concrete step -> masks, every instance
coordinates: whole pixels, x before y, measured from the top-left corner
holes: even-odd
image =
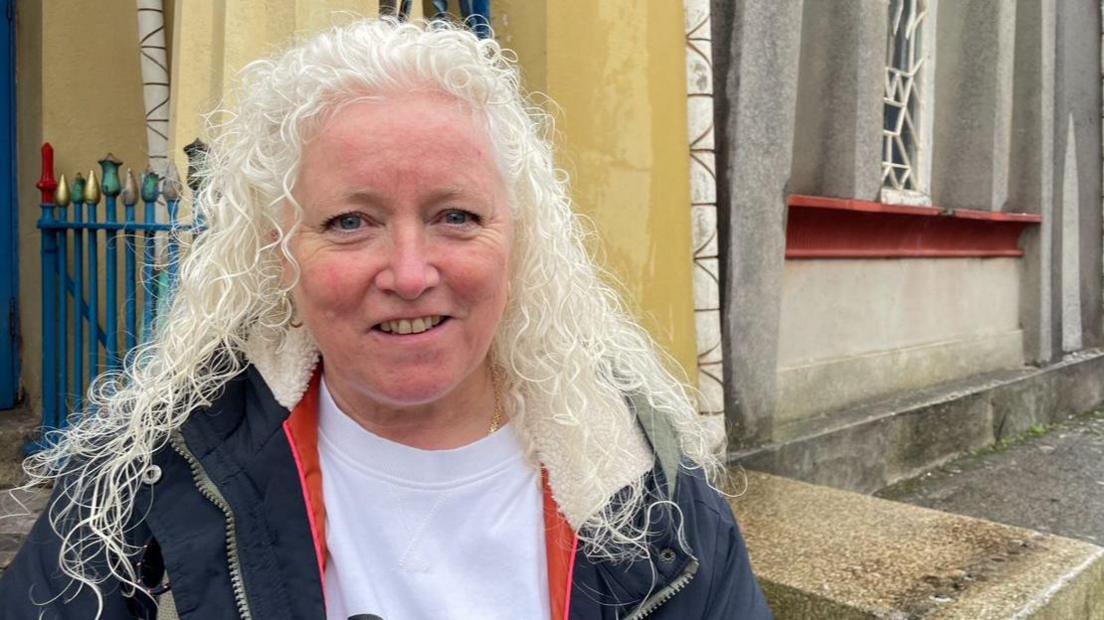
[[[1104,617],[1104,549],[1085,542],[754,472],[747,472],[747,491],[730,501],[744,531],[754,568],[777,619],[1003,620],[1008,619],[1083,619]]]
[[[754,470],[868,494],[900,481],[912,478],[967,452],[990,446],[1003,438],[1021,433],[1038,424],[1051,424],[1092,409],[1104,402],[1104,349],[1094,349],[1076,353],[1059,362],[1043,368],[1023,368],[977,376],[860,405],[774,429],[774,443],[730,455],[730,462]]]
[[[876,495],[884,498],[1078,539],[1095,544],[1104,544],[1104,411],[1093,411],[1049,427],[1039,427],[1019,437],[1003,442],[992,448],[961,457],[919,477],[879,491]]]

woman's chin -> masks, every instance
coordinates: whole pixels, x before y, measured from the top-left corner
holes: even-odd
[[[383,373],[372,373],[379,368],[372,368],[358,376],[346,376],[352,392],[360,392],[360,396],[375,404],[389,408],[414,408],[432,406],[447,406],[452,400],[467,401],[483,393],[489,386],[484,373],[485,364],[481,363],[474,366],[458,364],[452,359],[445,358],[433,362],[404,365],[396,364]]]
[[[416,385],[392,386],[369,395],[369,398],[384,406],[392,408],[416,408],[435,404],[444,401],[451,392],[454,386],[438,383],[424,385]]]

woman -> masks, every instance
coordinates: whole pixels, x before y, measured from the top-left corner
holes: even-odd
[[[254,62],[243,73],[235,110],[214,132],[199,201],[208,226],[182,264],[178,292],[163,328],[123,374],[102,379],[89,413],[32,464],[38,479],[56,478],[55,500],[0,584],[3,618],[61,617],[308,618],[769,618],[729,507],[705,480],[718,470],[685,390],[664,368],[653,342],[631,321],[588,257],[565,185],[554,167],[544,117],[521,98],[517,70],[496,43],[450,28],[368,20],[326,33],[271,60]]]

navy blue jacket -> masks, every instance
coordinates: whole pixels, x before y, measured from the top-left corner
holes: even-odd
[[[135,558],[154,593],[168,586],[181,618],[199,620],[243,618],[242,606],[252,619],[324,619],[323,591],[303,494],[291,448],[281,425],[290,412],[278,404],[258,373],[251,368],[229,383],[212,407],[192,415],[174,444],[155,454],[153,473],[136,498],[136,514],[144,514],[131,533],[133,542],[146,550]],[[746,547],[727,503],[696,473],[679,466],[674,497],[683,517],[686,549],[678,543],[670,514],[655,523],[650,541],[652,561],[616,564],[588,559],[580,545],[574,568],[570,620],[609,620],[645,616],[656,619],[769,619],[771,615],[750,568]],[[98,604],[87,588],[76,593],[57,569],[59,540],[42,517],[0,582],[0,620],[93,619]],[[127,593],[109,580],[105,588],[103,619],[156,618],[156,609],[148,595]],[[649,482],[652,492],[661,493],[668,488],[659,459]],[[197,465],[213,486],[197,485]],[[231,570],[230,556],[236,557],[238,570]]]

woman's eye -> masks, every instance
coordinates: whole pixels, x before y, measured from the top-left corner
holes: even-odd
[[[477,218],[471,213],[463,211],[457,211],[453,210],[444,214],[443,219],[444,223],[454,226],[464,226],[475,222]]]
[[[361,217],[355,214],[346,214],[335,217],[331,222],[331,227],[341,231],[353,231],[358,229],[363,225],[363,221]]]

